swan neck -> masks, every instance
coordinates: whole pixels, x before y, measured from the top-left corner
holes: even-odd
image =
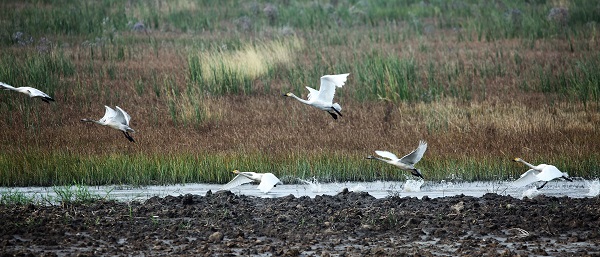
[[[99,121],[90,119],[84,119],[81,121],[87,122],[91,122],[101,125],[105,125],[105,124]]]
[[[305,104],[309,104],[309,101],[303,99],[296,96],[297,95],[291,94],[290,95],[290,96],[301,102]]]
[[[373,159],[388,163],[390,162],[389,160],[385,159],[375,156],[371,156],[371,159]]]
[[[533,169],[535,168],[535,166],[521,159],[519,161],[523,163]]]

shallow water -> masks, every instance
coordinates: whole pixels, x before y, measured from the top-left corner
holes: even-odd
[[[538,195],[555,196],[565,196],[577,198],[598,196],[600,189],[600,182],[596,180],[589,180],[577,179],[572,182],[556,181],[549,182],[543,189],[538,190],[534,187],[541,185],[541,181],[524,187],[512,187],[510,182],[498,181],[472,182],[429,182],[416,180],[396,181],[354,182],[332,183],[320,183],[316,181],[308,181],[300,180],[302,184],[279,185],[265,195],[256,189],[256,185],[248,184],[231,189],[234,194],[271,198],[293,195],[297,197],[305,196],[314,197],[318,195],[335,195],[347,187],[349,191],[360,192],[366,192],[377,198],[383,198],[388,196],[411,197],[416,197],[420,199],[425,196],[432,198],[452,196],[463,194],[469,196],[480,197],[487,193],[495,193],[501,195],[508,195],[520,199],[527,197],[534,197]],[[184,185],[156,186],[135,187],[119,185],[109,186],[85,187],[89,193],[110,199],[125,201],[138,200],[145,200],[154,196],[164,197],[190,194],[205,195],[209,190],[213,192],[220,191],[221,184],[186,184]],[[57,198],[57,190],[65,187],[0,187],[0,195],[9,193],[20,192],[28,196],[34,196],[41,201],[52,201]],[[71,191],[75,191],[78,187],[71,187]]]

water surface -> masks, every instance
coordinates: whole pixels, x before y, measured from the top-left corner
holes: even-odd
[[[327,183],[320,183],[316,181],[305,181],[301,180],[302,184],[279,185],[269,192],[265,194],[256,189],[256,185],[250,184],[242,185],[229,190],[236,194],[268,198],[281,197],[289,195],[314,197],[318,195],[335,195],[347,188],[349,191],[360,192],[366,192],[377,198],[383,198],[388,196],[411,197],[416,197],[420,199],[425,196],[432,198],[452,196],[463,194],[469,196],[480,197],[487,193],[494,193],[502,195],[508,195],[516,198],[533,197],[538,195],[555,196],[565,196],[578,198],[583,197],[593,197],[598,195],[600,191],[600,182],[596,180],[589,180],[577,179],[572,182],[562,181],[551,181],[541,190],[536,189],[542,182],[535,183],[525,187],[514,187],[508,182],[503,181],[459,182],[428,182],[415,180],[399,181],[353,182]],[[217,192],[222,185],[218,184],[185,184],[184,185],[152,186],[136,187],[119,185],[87,187],[83,188],[90,193],[105,198],[125,201],[138,200],[145,200],[154,196],[163,197],[190,194],[205,195],[208,191]],[[64,190],[64,187],[0,187],[0,194],[20,192],[28,196],[33,196],[40,200],[57,199],[57,190]],[[82,188],[74,186],[69,189],[75,191]]]

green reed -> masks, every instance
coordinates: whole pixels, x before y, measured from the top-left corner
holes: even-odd
[[[316,179],[323,182],[345,181],[403,180],[409,179],[412,175],[386,163],[367,159],[361,155],[349,155],[340,153],[328,154],[296,154],[285,156],[274,156],[270,154],[252,153],[211,153],[166,155],[152,154],[114,154],[98,156],[83,156],[73,153],[55,153],[28,153],[16,158],[0,158],[0,174],[3,178],[1,186],[60,186],[77,184],[86,185],[126,184],[135,185],[195,183],[224,183],[233,178],[232,170],[274,173],[286,183],[300,183],[299,179]],[[510,180],[518,178],[528,168],[507,158],[488,157],[484,158],[463,157],[459,158],[446,158],[426,156],[417,166],[428,181],[442,181]],[[597,155],[581,159],[569,159],[562,157],[546,160],[575,177],[598,177],[600,168]],[[69,190],[67,198],[77,194],[78,190]],[[537,164],[538,158],[529,161]]]
[[[6,25],[1,28],[0,33],[6,35],[12,35],[19,30],[37,39],[47,34],[74,36],[82,36],[91,40],[98,37],[113,41],[117,33],[131,30],[136,22],[143,21],[150,30],[172,30],[188,33],[229,29],[227,24],[233,24],[237,30],[244,32],[259,32],[271,28],[289,27],[307,31],[315,31],[364,27],[374,27],[404,23],[411,35],[425,35],[431,33],[432,29],[456,29],[470,41],[491,41],[501,39],[525,37],[546,38],[564,34],[565,29],[576,35],[590,35],[591,31],[585,27],[591,22],[600,22],[596,10],[596,0],[584,0],[568,6],[569,16],[568,21],[548,19],[549,10],[555,6],[553,1],[524,2],[520,1],[486,2],[465,0],[453,2],[441,1],[430,1],[426,3],[414,0],[392,1],[372,1],[367,3],[348,1],[338,1],[334,4],[326,2],[297,1],[286,1],[286,3],[257,1],[250,3],[243,1],[229,1],[225,3],[217,1],[199,1],[179,0],[171,1],[167,7],[160,1],[142,1],[124,2],[107,0],[97,1],[55,1],[4,1],[0,14]],[[2,37],[2,42],[6,45],[13,44],[11,37]],[[17,4],[19,8],[12,8]]]
[[[550,94],[559,94],[566,98],[576,99],[586,105],[590,102],[598,102],[600,99],[600,77],[596,71],[600,65],[600,60],[598,55],[592,55],[592,56],[573,61],[564,69],[556,71],[556,67],[543,67],[539,65],[524,75],[536,78],[533,85],[524,84],[523,89],[537,91]]]
[[[563,79],[567,88],[571,88],[572,92],[571,94],[576,96],[576,98],[587,106],[590,101],[599,102],[600,100],[600,75],[598,71],[600,67],[600,55],[595,55],[588,59],[576,62],[572,71],[570,71],[570,75]]]
[[[75,72],[75,67],[71,60],[65,56],[63,52],[50,50],[52,52],[37,54],[27,54],[23,56],[16,56],[8,52],[0,53],[0,60],[7,65],[0,69],[0,73],[1,81],[15,87],[28,86],[32,86],[42,90],[51,95],[53,95],[56,89],[60,87],[60,78],[73,76]]]
[[[0,191],[0,205],[24,205],[36,203],[36,201],[35,196],[29,196],[22,192],[17,190],[10,190],[10,189],[6,191]]]
[[[365,90],[359,95],[370,96],[376,96],[377,98],[389,100],[393,102],[408,101],[416,101],[424,91],[418,85],[416,61],[411,58],[399,58],[390,56],[386,57],[377,57],[372,58],[366,58],[363,62],[359,64],[358,68],[361,72],[357,74],[359,84],[371,85],[369,92]]]
[[[87,186],[75,183],[71,185],[57,186],[53,186],[53,190],[56,194],[55,200],[51,197],[47,196],[45,200],[50,203],[54,202],[58,202],[62,204],[74,204],[89,203],[100,200],[104,200],[108,197],[109,193],[108,193],[103,197],[97,194],[90,192]]]

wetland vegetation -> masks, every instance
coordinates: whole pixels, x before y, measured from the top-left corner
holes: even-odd
[[[551,163],[573,177],[598,178],[600,171],[600,50],[599,37],[600,5],[597,1],[469,1],[364,1],[342,0],[320,1],[195,1],[189,0],[157,1],[82,1],[10,0],[0,2],[0,81],[15,86],[33,86],[51,95],[57,102],[47,104],[7,90],[0,93],[0,186],[42,186],[123,184],[224,183],[231,178],[230,170],[271,172],[282,178],[316,178],[322,181],[404,180],[408,174],[389,166],[364,159],[375,150],[387,150],[401,155],[415,148],[419,139],[427,140],[429,148],[418,165],[426,179],[492,180],[517,178],[525,169],[510,160],[518,156],[532,163]],[[282,97],[287,91],[306,97],[305,86],[318,87],[320,75],[350,72],[346,86],[336,91],[336,99],[343,107],[343,117],[335,121],[325,113]],[[128,143],[118,131],[79,122],[80,118],[101,118],[103,105],[120,106],[129,112],[136,143]]]

